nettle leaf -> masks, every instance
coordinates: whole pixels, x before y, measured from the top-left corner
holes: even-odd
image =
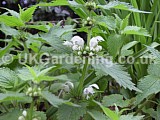
[[[155,64],[151,64],[148,69],[148,74],[150,74],[146,76],[142,79],[140,81],[138,84],[138,88],[142,90],[143,92],[138,94],[136,97],[136,102],[137,104],[141,102],[141,101],[149,96],[149,95],[156,94],[159,92],[160,92],[160,86],[159,88],[160,84],[160,73],[159,75],[160,71],[160,64],[153,63]]]
[[[5,32],[5,35],[9,35],[12,36],[10,35],[16,36],[20,34],[18,30],[15,29],[10,27],[3,24],[0,26],[0,32],[1,30],[4,34]]]
[[[109,118],[102,113],[102,112],[94,110],[90,110],[92,111],[88,111],[88,114],[95,120],[109,120]]]
[[[16,11],[5,8],[2,7],[2,9],[4,9],[8,11],[12,16],[19,18],[20,17],[19,13],[16,12]]]
[[[131,5],[129,3],[117,1],[112,1],[110,2],[106,5],[98,5],[99,8],[108,9],[113,9],[111,8],[124,10],[135,12],[144,13],[149,13],[151,12],[142,11],[135,8]]]
[[[73,7],[79,8],[83,7],[83,5],[78,3],[77,2],[73,0],[74,1],[68,1],[69,4]]]
[[[35,11],[37,7],[38,6],[33,6],[29,8],[28,8],[25,10],[24,10],[20,8],[20,16],[21,20],[25,22],[29,22],[32,18],[33,14]]]
[[[147,30],[144,28],[139,27],[135,26],[128,26],[123,29],[125,30],[120,31],[123,33],[121,34],[126,34],[139,35],[151,37]]]
[[[116,112],[109,109],[110,108],[105,107],[100,103],[96,101],[94,101],[95,103],[99,105],[105,114],[112,120],[119,120],[119,116]]]
[[[48,32],[50,28],[50,26],[48,25],[26,25],[26,28],[29,28],[39,30],[44,32]]]
[[[49,3],[45,3],[41,2],[42,3],[37,4],[37,6],[47,6],[45,7],[52,6],[58,6],[69,5],[68,1],[66,0],[55,0],[57,1],[53,1]]]
[[[139,116],[127,115],[122,115],[121,117],[120,115],[120,120],[142,120],[144,116]]]
[[[35,118],[39,120],[39,119],[42,120],[47,120],[46,114],[44,112],[40,111],[33,111],[33,118]]]
[[[17,101],[21,101],[22,103],[22,101],[27,103],[31,103],[32,102],[32,98],[28,96],[27,96],[23,93],[0,93],[0,103],[8,101],[10,101],[8,102],[16,100]]]
[[[126,27],[127,27],[129,23],[129,19],[130,15],[131,14],[127,15],[125,19],[123,19],[121,25],[120,26],[121,31],[122,30]]]
[[[41,96],[49,102],[49,103],[55,107],[58,107],[59,105],[63,105],[61,104],[68,102],[64,100],[59,98],[50,92],[48,91],[43,91],[41,95],[43,95]]]
[[[58,120],[79,120],[81,116],[82,118],[85,113],[86,113],[86,109],[83,107],[76,107],[63,104],[63,105],[60,106],[58,110]]]
[[[69,47],[64,46],[63,43],[64,38],[63,36],[73,31],[74,30],[72,25],[68,25],[61,27],[63,26],[57,25],[55,26],[53,26],[48,33],[44,34],[41,34],[41,38],[49,44],[58,52],[62,52],[64,53],[69,52],[71,51],[67,48]]]
[[[124,97],[122,95],[118,94],[114,94],[107,96],[103,97],[102,104],[107,107],[111,106],[115,106],[115,103],[117,107],[118,106],[122,108],[127,107],[135,100],[128,100],[130,99],[124,100]]]
[[[1,22],[11,27],[19,27],[24,26],[24,24],[21,19],[18,18],[14,16],[0,15],[0,22]]]
[[[7,88],[13,88],[17,87],[17,86],[20,81],[18,77],[15,72],[11,70],[8,68],[0,68],[0,87]]]
[[[137,91],[142,92],[139,89],[134,86],[135,84],[131,82],[131,78],[129,74],[125,71],[126,68],[121,65],[117,64],[118,63],[113,63],[113,62],[107,59],[101,57],[99,60],[98,58],[95,64],[92,64],[92,65],[96,72],[106,76],[108,75],[115,79],[116,82],[120,84],[119,85],[124,87],[125,89],[128,88],[128,89]]]
[[[113,55],[113,59],[114,58],[119,54],[120,50],[123,45],[125,38],[123,35],[113,34],[109,36],[107,42],[108,48],[108,52],[109,52],[112,57]]]
[[[121,56],[127,56],[133,54],[135,52],[132,50],[130,50],[131,48],[135,46],[135,45],[139,43],[139,41],[133,41],[131,42],[130,42],[123,46],[121,50]]]
[[[10,119],[14,120],[18,120],[19,116],[23,115],[22,114],[22,111],[16,109],[14,110],[13,110],[10,112],[0,115],[0,120],[10,120]]]
[[[96,23],[109,29],[109,30],[113,30],[117,27],[116,26],[115,18],[111,16],[94,16],[93,18],[95,19]]]

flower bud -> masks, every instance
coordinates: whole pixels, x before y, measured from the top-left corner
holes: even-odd
[[[33,96],[37,96],[38,94],[38,92],[34,92],[33,95]]]
[[[29,93],[29,95],[31,98],[33,94],[31,93]]]
[[[83,51],[83,54],[87,54],[87,52],[85,51]]]
[[[93,56],[94,54],[95,53],[91,52],[90,51],[89,56]]]
[[[87,51],[89,51],[90,49],[87,45],[85,49]]]
[[[82,53],[81,51],[78,51],[78,54],[79,56],[83,54]]]
[[[25,118],[27,115],[27,111],[25,109],[22,113]]]
[[[28,92],[31,92],[33,90],[30,86],[28,89]]]
[[[86,6],[89,11],[97,9],[96,8],[96,3],[91,1],[90,2],[86,2],[85,6]]]
[[[24,116],[21,116],[17,119],[20,120],[25,120]]]
[[[34,118],[31,120],[38,120],[40,119]]]

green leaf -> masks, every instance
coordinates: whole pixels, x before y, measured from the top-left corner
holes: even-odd
[[[127,115],[122,115],[121,117],[120,115],[120,120],[142,120],[144,116],[139,116]]]
[[[18,77],[15,72],[11,70],[8,68],[0,68],[0,87],[5,88],[9,88],[7,89],[12,88],[18,87],[17,86],[20,81]]]
[[[16,100],[17,101],[21,101],[22,103],[22,101],[27,103],[31,103],[32,102],[32,98],[27,96],[23,93],[16,93],[12,92],[14,93],[0,93],[0,103],[8,101],[8,102]]]
[[[124,10],[135,12],[144,13],[149,13],[151,12],[142,11],[135,8],[131,5],[129,3],[117,1],[112,1],[110,2],[106,5],[98,5],[99,8],[108,9],[113,9],[111,8]]]
[[[48,25],[26,25],[26,28],[30,28],[40,30],[46,32],[48,32],[50,28],[50,26]]]
[[[95,110],[91,110],[87,112],[89,113],[89,115],[95,120],[108,120],[110,119],[106,117],[108,116],[106,116],[101,112]]]
[[[126,27],[127,27],[129,23],[129,19],[130,15],[131,14],[127,15],[125,19],[123,19],[121,25],[120,26],[121,31],[122,30]]]
[[[24,23],[18,18],[13,16],[1,15],[0,16],[0,22],[1,22],[11,27],[19,27],[24,26]]]
[[[109,30],[113,30],[117,27],[116,26],[115,18],[111,16],[94,16],[93,18],[95,19],[96,23],[109,29]]]
[[[64,46],[63,43],[64,38],[63,36],[74,30],[73,27],[74,26],[68,25],[67,25],[63,27],[59,25],[55,25],[57,26],[53,26],[48,33],[44,34],[41,34],[41,39],[42,39],[52,46],[56,51],[62,53],[60,52],[66,53],[71,51],[72,50],[68,49],[68,47]]]
[[[113,111],[108,108],[103,106],[102,104],[101,106],[101,103],[94,101],[95,103],[99,105],[105,114],[112,120],[119,120],[119,118],[118,114],[117,114]]]
[[[20,7],[20,17],[23,22],[29,22],[31,20],[34,13],[37,7],[38,6],[33,6],[29,8],[25,9],[27,10],[22,10]]]
[[[118,106],[122,108],[127,107],[129,106],[132,101],[128,99],[126,100],[124,100],[124,97],[122,95],[118,94],[111,94],[113,95],[105,96],[103,97],[102,104],[107,107],[111,106],[115,106],[115,103],[117,107]]]
[[[12,16],[19,18],[20,17],[19,13],[16,12],[16,11],[5,8],[2,7],[2,9],[4,9],[8,11]]]
[[[48,101],[49,103],[55,107],[57,107],[62,104],[68,102],[59,98],[53,94],[47,91],[42,91],[42,97]]]
[[[131,78],[129,74],[125,71],[126,68],[121,65],[114,63],[111,61],[101,57],[101,59],[98,59],[96,64],[94,64],[92,65],[95,70],[96,70],[97,74],[105,75],[105,76],[109,75],[110,76],[116,80],[116,82],[118,82],[121,87],[122,85],[125,89],[127,88],[131,90],[139,91],[140,93],[140,90],[134,86],[135,84],[131,82]]]
[[[112,57],[113,55],[113,59],[114,58],[118,55],[123,44],[125,39],[124,36],[116,34],[111,34],[108,38],[107,42],[108,48],[108,52],[109,52]]]
[[[45,7],[52,6],[58,6],[69,5],[68,1],[66,0],[55,0],[57,1],[53,1],[49,3],[40,3],[36,6],[47,6]]]
[[[3,24],[0,26],[0,30],[4,33],[6,34],[4,35],[8,35],[13,36],[11,35],[16,36],[20,34],[18,31],[18,30],[12,28]]]
[[[19,116],[23,115],[22,114],[22,111],[15,109],[17,110],[13,110],[10,112],[0,115],[0,120],[10,120],[10,119],[14,120],[18,120]]]
[[[148,74],[150,74],[146,76],[142,79],[140,81],[138,84],[138,88],[142,90],[143,92],[138,94],[136,97],[136,104],[140,103],[143,99],[147,98],[149,95],[156,94],[159,92],[160,92],[160,86],[159,88],[160,84],[160,73],[159,75],[160,71],[160,64],[159,64],[153,63],[155,64],[151,64],[148,69]]]
[[[121,50],[121,56],[127,56],[133,54],[135,52],[132,50],[128,50],[130,49],[135,46],[135,45],[139,43],[138,41],[133,41],[131,42],[130,42],[123,46]]]
[[[82,118],[83,116],[86,112],[85,108],[83,107],[77,107],[66,105],[64,105],[64,104],[60,106],[58,110],[58,120],[79,120],[81,116]]]
[[[139,35],[151,37],[146,29],[144,28],[139,27],[135,26],[128,26],[123,29],[125,30],[122,30],[122,34],[126,34]]]
[[[39,120],[47,120],[47,118],[45,112],[39,111],[33,111],[33,118],[35,118]],[[32,120],[33,120],[33,119],[32,118]]]

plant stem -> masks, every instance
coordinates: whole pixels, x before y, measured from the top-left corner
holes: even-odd
[[[32,120],[33,111],[34,105],[34,101],[32,101],[29,112],[29,120]]]

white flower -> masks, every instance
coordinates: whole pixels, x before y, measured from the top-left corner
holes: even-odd
[[[74,88],[74,84],[71,82],[69,81],[64,84],[67,85],[71,88]]]
[[[63,90],[66,92],[69,92],[70,90],[69,86],[64,84],[63,86]]]
[[[73,46],[73,44],[71,42],[67,41],[66,41],[62,44],[69,47]]]
[[[98,52],[102,50],[102,46],[97,45],[95,48],[95,51]]]
[[[89,47],[90,45],[90,50],[96,51],[100,51],[101,48],[100,47],[96,48],[98,46],[98,42],[103,41],[105,40],[100,36],[96,36],[98,37],[94,37],[90,40]]]
[[[25,109],[22,113],[25,118],[27,115],[27,111]]]
[[[86,54],[88,52],[84,51],[83,50],[83,54]]]
[[[21,116],[17,119],[20,120],[25,120],[24,116]]]
[[[82,50],[84,46],[84,41],[81,37],[77,36],[74,36],[70,41],[66,41],[62,44],[72,48],[73,51]]]
[[[86,88],[84,89],[83,93],[86,97],[86,99],[89,99],[90,98],[89,95],[93,95],[95,93],[94,88],[99,89],[98,85],[97,84],[94,84],[90,85]]]
[[[30,86],[28,89],[28,92],[31,92],[33,90]]]
[[[75,36],[71,39],[71,43],[72,41],[73,45],[77,45],[83,47],[84,47],[84,41],[81,37],[77,36]]]

